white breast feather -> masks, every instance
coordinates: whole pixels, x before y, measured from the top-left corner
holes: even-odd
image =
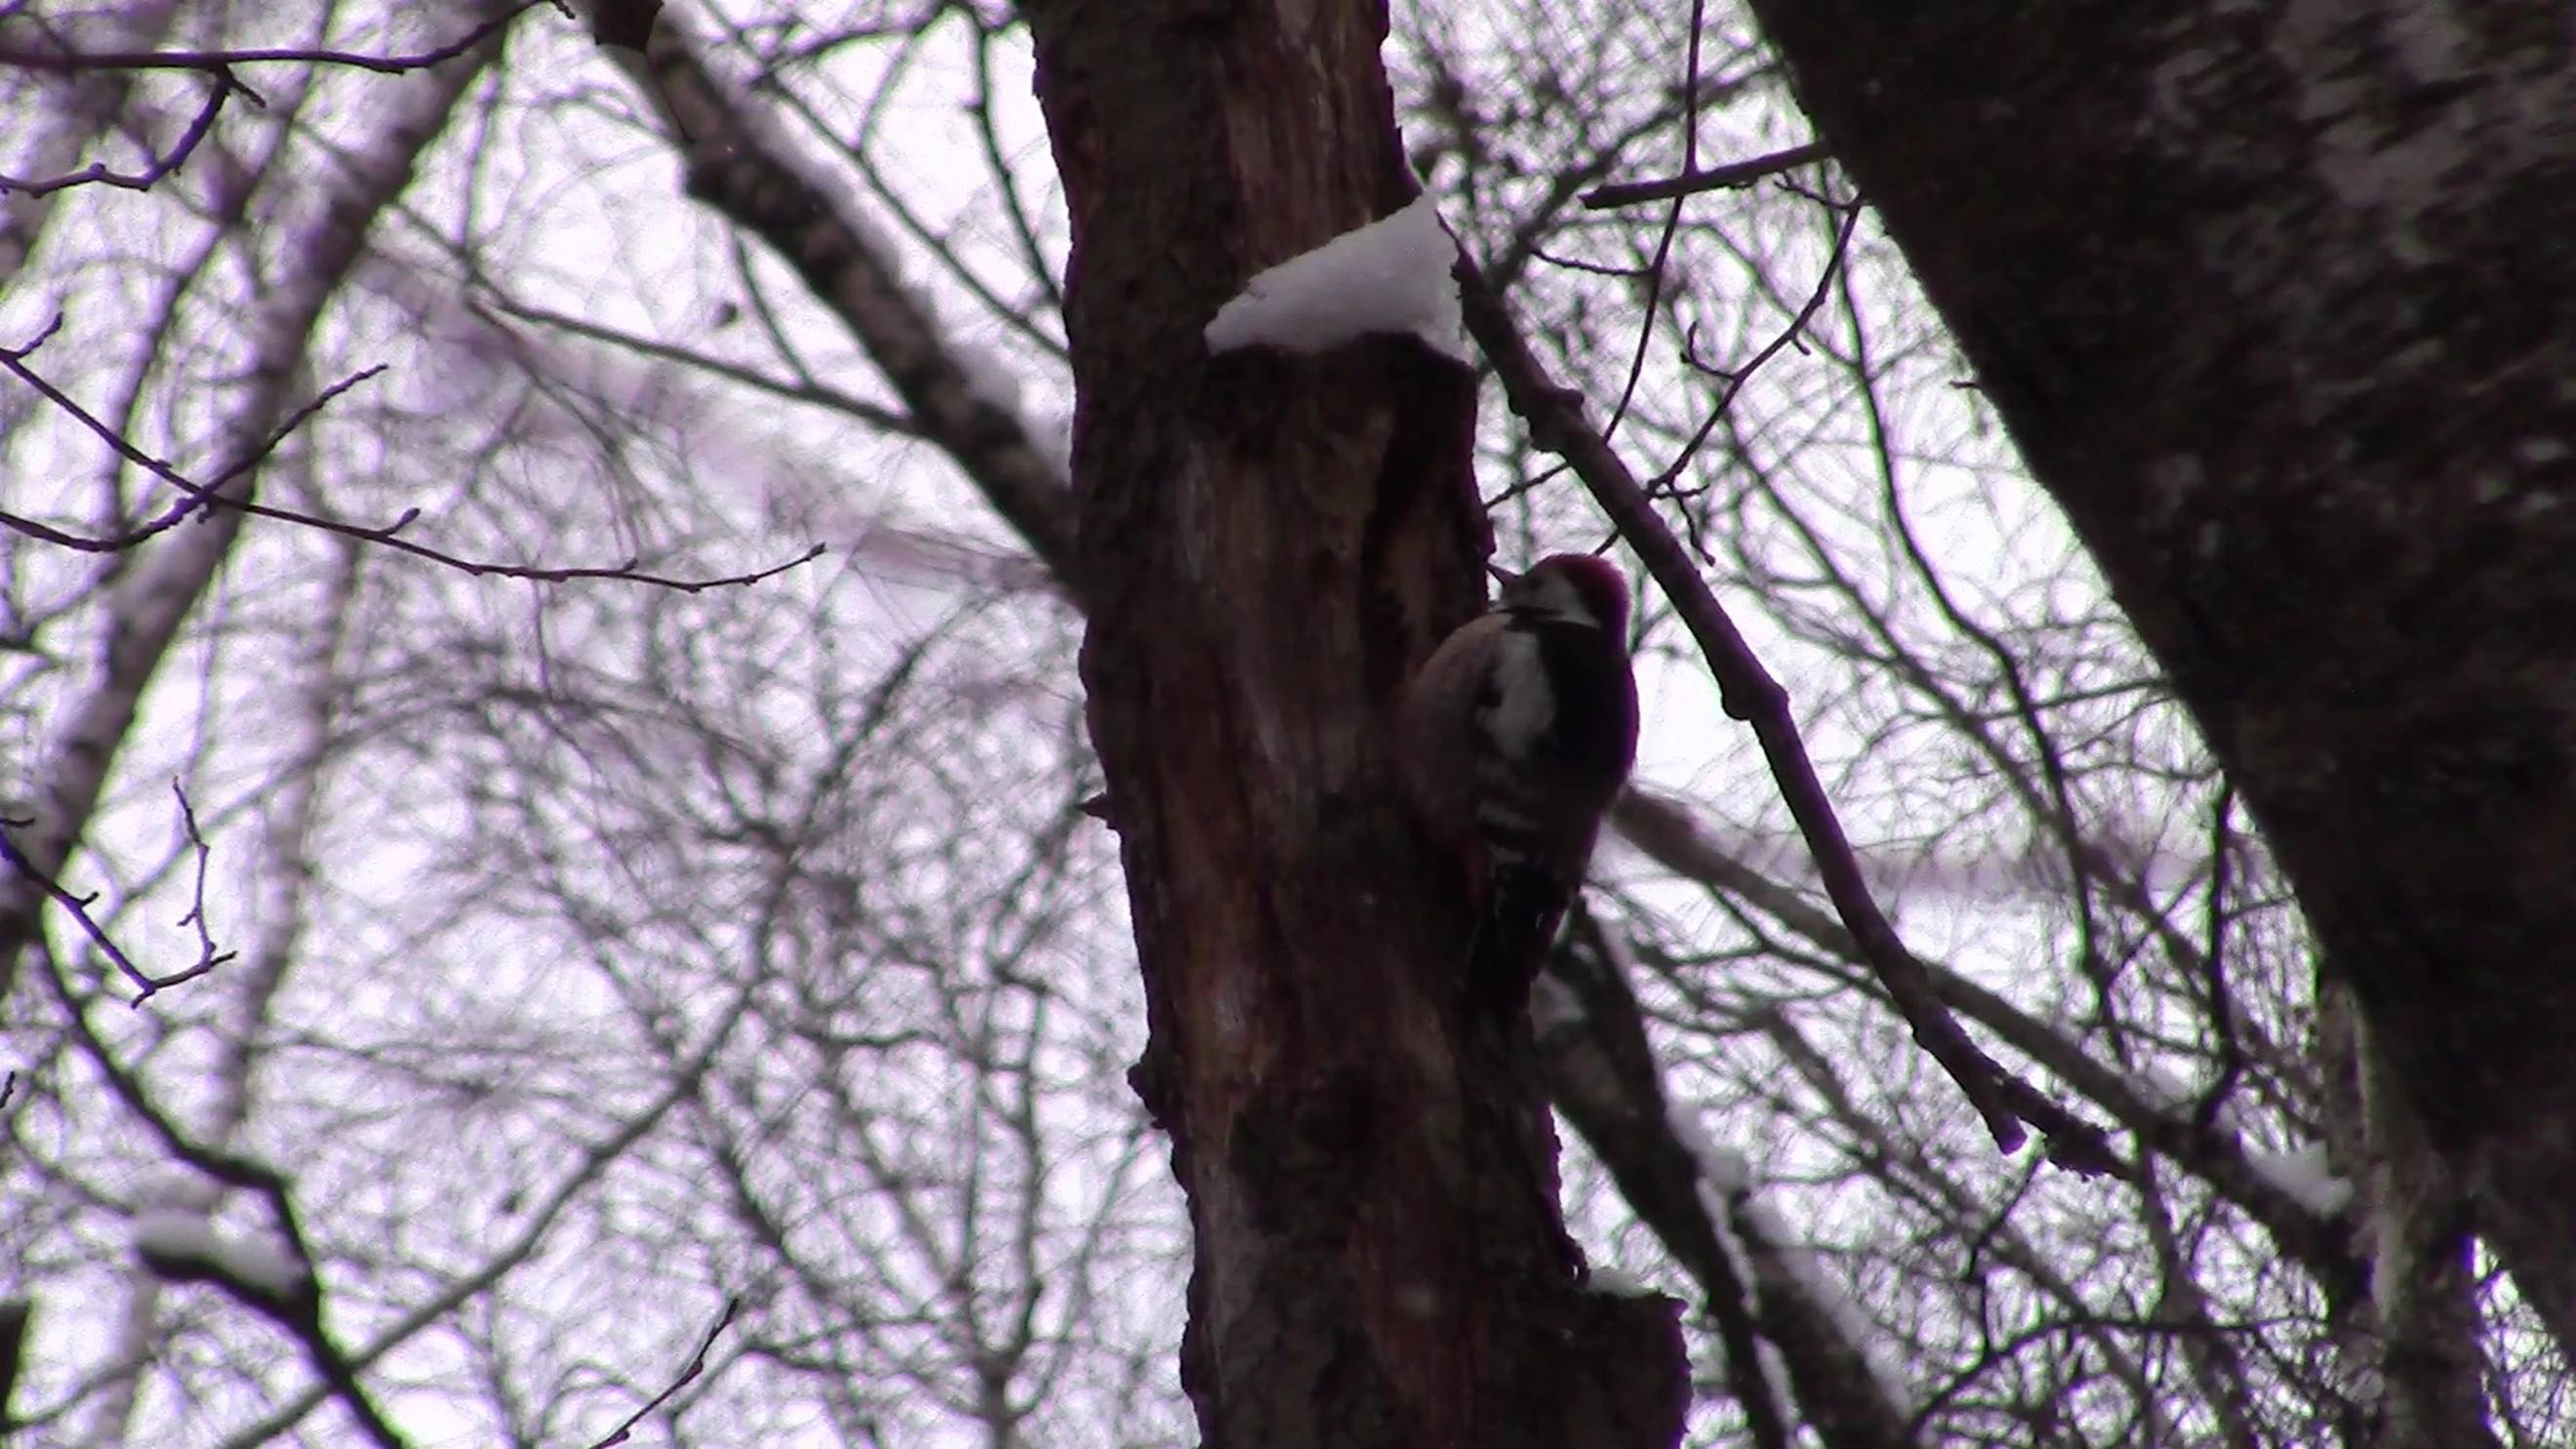
[[[1495,669],[1496,694],[1494,702],[1483,714],[1482,725],[1494,750],[1504,758],[1525,758],[1553,719],[1555,702],[1536,638],[1516,630],[1503,635],[1497,650]]]

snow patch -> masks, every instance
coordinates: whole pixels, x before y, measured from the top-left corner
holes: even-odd
[[[1730,1194],[1749,1190],[1752,1180],[1749,1162],[1740,1152],[1717,1145],[1700,1126],[1696,1109],[1674,1104],[1668,1105],[1666,1115],[1668,1127],[1697,1163],[1704,1190],[1711,1187],[1721,1194]]]
[[[201,1269],[212,1276],[242,1285],[274,1298],[294,1297],[309,1280],[303,1264],[281,1246],[248,1236],[229,1237],[201,1213],[178,1207],[156,1207],[137,1216],[132,1227],[133,1250],[148,1265],[168,1270]]]
[[[1747,1310],[1758,1315],[1762,1290],[1750,1251],[1735,1228],[1731,1210],[1731,1195],[1750,1190],[1741,1184],[1731,1190],[1718,1186],[1705,1175],[1695,1187],[1721,1252],[1744,1297]],[[1783,1404],[1794,1403],[1785,1363],[1775,1345],[1766,1337],[1757,1337],[1755,1346],[1758,1371],[1763,1375],[1774,1401]],[[1717,1340],[1721,1359],[1723,1355],[1722,1340]]]
[[[1204,330],[1208,348],[1219,353],[1262,344],[1309,355],[1373,333],[1408,333],[1453,359],[1469,362],[1454,268],[1458,247],[1426,193],[1401,210],[1256,274],[1238,296],[1224,305]]]
[[[1606,1265],[1595,1265],[1589,1268],[1585,1285],[1587,1291],[1624,1298],[1656,1297],[1658,1291],[1634,1275],[1618,1267]]]
[[[2248,1150],[2245,1157],[2249,1167],[2271,1187],[2291,1197],[2317,1216],[2337,1217],[2349,1202],[2353,1191],[2350,1182],[2332,1172],[2322,1147],[2314,1144],[2280,1151]]]
[[[1799,1292],[1822,1308],[1845,1343],[1862,1361],[1885,1402],[1898,1418],[1910,1418],[1916,1409],[1910,1387],[1887,1351],[1882,1334],[1863,1316],[1839,1280],[1832,1276],[1812,1248],[1801,1246],[1767,1203],[1748,1198],[1744,1206],[1746,1218],[1786,1275],[1796,1283]]]
[[[2186,1120],[2198,1112],[2207,1089],[2185,1079],[2166,1064],[2150,1062],[2141,1067],[2131,1079],[2131,1087],[2140,1100],[2162,1116]],[[2217,1128],[2241,1136],[2246,1135],[2241,1101],[2232,1096],[2222,1104],[2214,1123]]]

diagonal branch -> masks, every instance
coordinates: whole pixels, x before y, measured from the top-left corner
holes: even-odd
[[[313,330],[363,252],[377,215],[411,183],[415,168],[465,91],[499,47],[490,39],[472,51],[477,63],[434,68],[394,94],[371,134],[356,144],[314,216],[283,248],[300,262],[265,291],[262,310],[251,321],[245,389],[223,426],[217,455],[228,459],[264,453],[291,407],[292,386],[307,364]],[[16,842],[37,874],[59,878],[87,828],[117,753],[137,717],[144,691],[197,603],[229,557],[245,516],[238,508],[203,509],[196,526],[173,532],[121,576],[95,672],[69,701],[32,775],[42,783],[34,808],[35,824]],[[0,877],[0,997],[5,999],[45,894],[31,879]],[[226,498],[249,495],[256,469],[223,486]]]
[[[1828,1449],[1893,1449],[1905,1442],[1903,1422],[1871,1379],[1863,1347],[1840,1333],[1825,1305],[1809,1303],[1808,1284],[1782,1273],[1788,1254],[1746,1232],[1733,1203],[1707,1176],[1708,1165],[1676,1129],[1639,1006],[1611,936],[1589,912],[1578,912],[1548,964],[1535,1017],[1539,1068],[1551,1100],[1605,1167],[1630,1208],[1694,1280],[1722,1345],[1725,1384],[1745,1413],[1750,1440],[1759,1447],[1793,1443],[1796,1423],[1771,1377],[1762,1372],[1763,1349],[1777,1350],[1804,1419]]]
[[[1676,199],[1715,190],[1746,187],[1762,179],[1826,159],[1831,153],[1822,142],[1812,142],[1743,161],[1705,169],[1689,169],[1678,175],[1650,181],[1607,184],[1584,194],[1582,200],[1586,209],[1601,210],[1654,201]]]
[[[2187,1105],[2156,1101],[2133,1080],[2085,1052],[2081,1045],[1956,971],[1929,962],[1924,967],[1941,999],[2111,1116],[2142,1143],[2197,1177],[2269,1233],[2282,1254],[2337,1290],[2358,1283],[2368,1272],[2337,1221],[2319,1216],[2262,1174],[2233,1132],[2197,1121]],[[1710,842],[1682,806],[1632,788],[1614,808],[1613,823],[1623,838],[1666,871],[1747,903],[1833,958],[1865,967],[1867,959],[1846,927],[1798,893],[1744,864]]]
[[[903,401],[919,434],[942,450],[1069,590],[1080,593],[1072,510],[1063,473],[1035,443],[1017,412],[985,397],[940,330],[927,300],[903,282],[887,243],[815,174],[756,105],[712,71],[694,38],[670,15],[655,16],[641,36],[611,26],[631,25],[638,6],[594,0],[585,7],[602,48],[653,108],[683,164],[685,192],[767,246],[798,273],[818,300],[843,321]]]
[[[122,1106],[143,1123],[170,1154],[201,1174],[259,1197],[299,1271],[294,1283],[285,1286],[256,1282],[222,1263],[197,1255],[168,1256],[144,1250],[146,1264],[165,1280],[208,1283],[224,1290],[227,1296],[267,1317],[297,1342],[327,1397],[340,1401],[378,1449],[398,1449],[405,1443],[357,1379],[361,1367],[339,1345],[326,1326],[323,1287],[311,1268],[315,1258],[302,1230],[288,1178],[265,1162],[194,1138],[174,1121],[90,1025],[82,1001],[75,995],[59,963],[48,959],[40,974],[50,986],[76,1044]]]
[[[671,1400],[686,1386],[706,1372],[708,1357],[718,1339],[743,1308],[741,1297],[731,1297],[726,1300],[719,1315],[703,1336],[691,1360],[669,1384],[604,1436],[591,1445],[591,1449],[610,1449],[629,1442],[633,1431],[642,1421]]]
[[[1636,476],[1584,417],[1582,394],[1555,381],[1471,259],[1461,257],[1458,272],[1467,327],[1497,371],[1512,409],[1528,423],[1533,444],[1567,460],[1672,602],[1711,666],[1729,716],[1750,723],[1837,910],[1919,1041],[1942,1065],[1982,1117],[2000,1149],[2014,1152],[2026,1139],[2026,1123],[2047,1134],[2050,1159],[2081,1172],[2110,1172],[2118,1165],[2102,1133],[2007,1071],[1974,1043],[1940,1000],[1922,963],[1910,953],[1872,897],[1857,858],[1800,738],[1786,692],[1772,677],[1699,574],[1684,546],[1663,521]]]
[[[228,72],[233,65],[286,64],[354,68],[391,76],[429,68],[467,53],[511,24],[523,13],[554,0],[521,0],[515,6],[484,19],[451,41],[417,52],[380,55],[326,48],[301,47],[205,50],[83,52],[0,46],[0,66],[59,74],[104,70],[184,70],[204,72],[232,85]]]
[[[54,545],[92,553],[120,552],[138,545],[205,511],[230,511],[311,528],[387,548],[475,576],[558,582],[598,579],[642,583],[694,594],[708,589],[755,584],[820,557],[827,550],[819,542],[794,558],[756,570],[720,577],[675,577],[643,571],[639,557],[614,565],[537,566],[465,558],[401,536],[420,517],[418,508],[407,509],[387,525],[367,526],[255,501],[229,487],[264,462],[280,444],[346,391],[382,373],[382,366],[365,369],[330,386],[290,416],[255,450],[238,457],[210,482],[197,482],[166,461],[148,454],[27,365],[25,360],[61,326],[60,315],[35,340],[17,348],[0,347],[0,367],[73,418],[117,454],[178,490],[183,497],[162,513],[121,532],[103,536],[75,534],[2,510],[0,525]]]

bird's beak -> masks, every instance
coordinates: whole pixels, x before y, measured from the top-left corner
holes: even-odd
[[[1488,564],[1487,571],[1499,587],[1507,589],[1519,582],[1523,575],[1512,572],[1499,566]]]

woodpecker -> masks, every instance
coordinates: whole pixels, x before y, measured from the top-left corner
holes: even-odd
[[[1399,758],[1409,802],[1429,835],[1465,861],[1478,893],[1478,920],[1467,963],[1468,1001],[1505,1016],[1518,1016],[1552,937],[1580,886],[1604,814],[1633,766],[1640,719],[1626,641],[1630,597],[1616,568],[1591,555],[1557,554],[1516,575],[1494,568],[1501,592],[1492,610],[1449,634],[1408,684],[1399,711]]]

